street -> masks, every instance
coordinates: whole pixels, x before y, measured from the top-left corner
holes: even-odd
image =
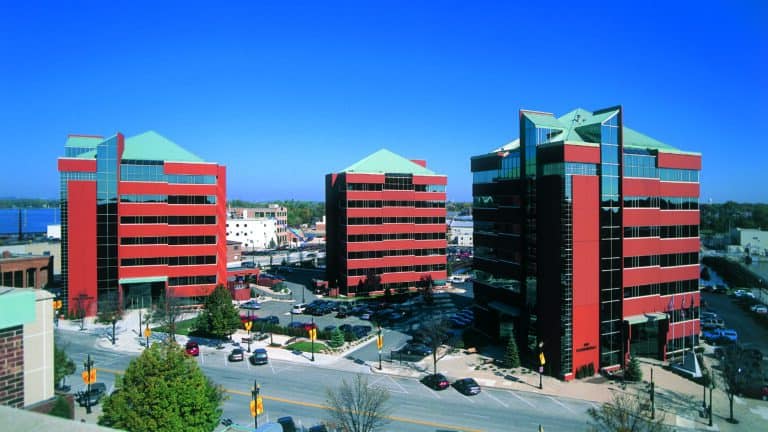
[[[589,402],[516,391],[486,388],[478,395],[470,397],[464,396],[451,388],[438,392],[429,389],[415,379],[385,375],[372,374],[369,368],[347,359],[340,359],[329,368],[275,360],[264,366],[252,366],[249,362],[227,363],[225,350],[198,357],[198,361],[206,374],[216,383],[223,386],[229,397],[223,404],[223,415],[242,425],[253,425],[253,419],[249,416],[248,405],[254,380],[258,381],[265,404],[265,414],[259,418],[263,422],[288,414],[306,427],[326,419],[325,388],[334,388],[342,379],[349,380],[359,373],[366,374],[370,385],[385,387],[391,395],[390,430],[407,431],[483,431],[487,430],[524,431],[536,430],[539,424],[555,430],[572,430],[575,425],[586,425],[586,410],[594,404]],[[99,373],[99,380],[112,388],[115,374],[123,372],[134,355],[112,352],[95,347],[95,336],[76,332],[58,331],[57,336],[79,369],[87,354],[91,354]],[[79,371],[67,378],[75,390],[79,387]]]

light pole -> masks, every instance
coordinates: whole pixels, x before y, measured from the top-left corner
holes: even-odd
[[[146,327],[144,331],[144,335],[146,339],[146,349],[149,349],[150,344],[149,339],[152,333],[150,328],[149,327],[149,322],[147,322],[146,325]]]
[[[248,314],[248,319],[244,324],[244,326],[248,333],[247,340],[248,345],[247,346],[247,352],[251,353],[251,330],[253,323],[251,319],[251,312],[249,309]]]
[[[544,367],[545,361],[545,357],[543,351],[543,347],[544,343],[543,342],[539,342],[539,364],[540,362],[539,369],[539,389],[543,389],[543,378],[542,378]]]
[[[714,381],[712,378],[710,381],[709,406],[708,409],[708,414],[709,420],[708,424],[710,427],[713,426],[712,405],[712,395],[715,385]]]
[[[91,385],[92,382],[95,381],[95,370],[93,370],[93,362],[89,353],[87,359],[83,364],[84,370],[83,378],[86,382],[87,387],[86,392],[85,399],[86,411],[87,415],[92,413],[90,401]]]
[[[314,350],[314,341],[316,337],[316,328],[314,322],[314,314],[312,317],[312,322],[311,320],[312,325],[310,330],[311,348],[311,361],[313,362],[315,361]]]
[[[653,378],[653,368],[651,368],[651,374],[650,391],[651,413],[651,420],[655,419],[655,384]]]
[[[382,358],[383,340],[382,329],[379,325],[378,329],[377,342],[378,353],[379,359],[379,370],[382,370]]]
[[[251,413],[254,418],[254,425],[255,429],[258,429],[258,416],[260,413],[261,398],[259,392],[260,394],[260,388],[258,382],[254,379],[254,386],[252,390]]]

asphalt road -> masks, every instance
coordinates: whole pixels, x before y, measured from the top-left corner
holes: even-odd
[[[593,405],[589,402],[516,391],[485,389],[478,395],[467,398],[451,388],[438,392],[432,391],[414,379],[371,374],[370,370],[347,359],[341,359],[330,368],[273,360],[267,365],[256,367],[247,362],[227,363],[225,350],[205,354],[198,359],[205,373],[215,382],[225,388],[229,396],[223,407],[225,416],[242,425],[252,425],[253,421],[248,412],[250,393],[254,380],[258,381],[265,404],[265,414],[259,418],[262,422],[289,414],[304,426],[309,426],[327,418],[325,394],[327,388],[335,388],[342,379],[350,380],[357,374],[364,374],[371,385],[387,388],[391,396],[388,430],[411,432],[436,431],[534,431],[540,424],[547,430],[566,430],[583,429],[587,420],[586,410]],[[57,338],[67,346],[66,350],[78,367],[78,371],[68,379],[70,383],[79,383],[79,375],[82,363],[87,353],[91,354],[99,373],[98,380],[112,385],[115,374],[124,370],[135,355],[108,351],[95,346],[96,336],[74,332],[57,331]]]

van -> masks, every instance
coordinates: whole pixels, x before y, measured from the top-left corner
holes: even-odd
[[[701,323],[701,327],[704,329],[720,329],[725,328],[725,323],[723,319],[715,317],[714,318],[710,317],[702,320]]]
[[[263,348],[256,348],[253,353],[249,360],[254,365],[262,365],[268,363],[268,357],[267,350]]]
[[[305,310],[307,305],[302,303],[299,303],[292,306],[291,313],[294,314],[300,314],[304,313]]]

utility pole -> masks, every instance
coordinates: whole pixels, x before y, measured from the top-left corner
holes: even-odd
[[[655,385],[653,377],[653,368],[651,368],[651,374],[650,391],[651,413],[651,420],[655,419]]]

